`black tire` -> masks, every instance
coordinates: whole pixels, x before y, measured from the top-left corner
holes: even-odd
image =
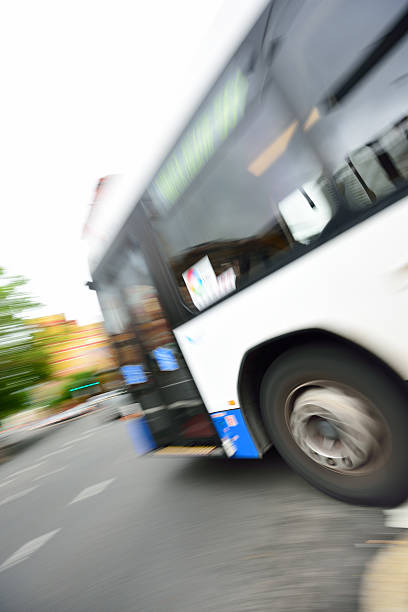
[[[382,366],[351,349],[328,344],[313,344],[289,350],[280,356],[267,371],[261,385],[261,411],[267,432],[278,451],[290,466],[310,483],[330,496],[352,504],[392,507],[402,503],[408,496],[408,479],[405,472],[408,462],[408,403],[403,384]],[[326,467],[314,461],[296,443],[288,423],[288,400],[293,390],[309,382],[318,380],[331,381],[336,384],[345,385],[367,399],[381,413],[390,443],[386,455],[380,463],[367,472],[345,474]]]

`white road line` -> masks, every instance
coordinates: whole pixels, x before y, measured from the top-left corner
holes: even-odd
[[[94,427],[89,429],[84,432],[83,431],[83,435],[94,433],[99,430],[103,429],[104,427],[104,425],[99,425],[101,426]]]
[[[2,487],[11,483],[15,481],[16,480],[14,477],[13,479],[9,479],[4,482],[0,484],[0,487]]]
[[[408,501],[395,508],[384,510],[385,518],[385,524],[387,527],[400,528],[408,528]]]
[[[3,563],[0,567],[0,572],[1,572],[13,566],[26,560],[40,548],[50,540],[54,535],[60,531],[60,528],[47,533],[28,542],[20,548],[5,561]]]
[[[46,454],[41,457],[40,459],[46,459],[52,456],[59,454],[68,450],[73,447],[71,446],[66,446],[64,447]]]
[[[28,467],[15,472],[10,475],[9,475],[8,479],[13,478],[28,471],[32,470],[44,464],[46,462],[40,460],[40,462],[36,464],[29,466]],[[40,458],[42,459],[46,458],[44,457]]]
[[[68,466],[65,466],[61,467],[46,473],[36,477],[32,480],[36,481],[47,477],[60,472],[64,470]]]
[[[0,501],[0,506],[1,506],[16,499],[18,499],[28,494],[37,488],[38,488],[39,485],[34,485],[36,486],[31,487],[19,492],[9,496]]]
[[[95,496],[105,490],[109,484],[115,480],[115,478],[110,479],[91,486],[86,488],[77,495],[68,505],[81,501],[89,497]]]
[[[63,447],[82,441],[92,436],[93,434],[89,433],[91,434],[83,435],[70,441],[64,443],[62,446]]]

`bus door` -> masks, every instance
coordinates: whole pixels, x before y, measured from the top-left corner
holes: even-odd
[[[190,446],[211,444],[220,445],[220,441],[176,342],[161,304],[142,251],[136,247],[131,247],[127,251],[116,278],[115,283],[128,314],[132,331],[132,341],[139,353],[137,363],[128,363],[121,368],[125,381],[140,405],[155,442],[159,447],[169,445]]]

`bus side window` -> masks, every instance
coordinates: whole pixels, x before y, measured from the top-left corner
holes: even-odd
[[[292,235],[292,228],[306,222],[306,240],[320,233],[332,216],[335,205],[331,200],[333,193],[323,190],[323,184],[316,179],[324,173],[321,163],[277,84],[270,83],[254,106],[249,111],[245,122],[237,128],[199,178],[163,216],[152,219],[154,227],[161,237],[161,243],[170,261],[181,295],[190,307],[192,302],[200,309],[257,279],[285,261],[299,237],[299,228],[295,230],[297,238]],[[205,257],[209,279],[208,288],[209,299],[197,300],[194,292],[202,289],[192,286]],[[214,275],[217,279],[225,272],[219,283],[227,279],[228,293],[213,291]],[[292,214],[288,209],[289,199],[301,199]],[[193,280],[190,288],[188,282],[189,274]],[[232,287],[233,275],[236,282]]]
[[[274,57],[270,72],[271,79],[278,84],[296,114],[311,145],[318,153],[327,171],[333,176],[338,192],[346,200],[343,204],[347,214],[358,218],[359,212],[372,208],[392,196],[397,190],[408,188],[408,130],[407,109],[408,89],[407,67],[408,63],[408,43],[404,23],[406,19],[406,4],[401,0],[386,3],[382,0],[361,1],[350,3],[346,9],[342,2],[327,2],[323,12],[319,3],[305,3],[293,16],[293,20]],[[379,41],[388,39],[389,45],[380,52]],[[370,27],[362,28],[361,24],[369,19]],[[395,32],[402,32],[404,27],[405,35],[397,36]]]

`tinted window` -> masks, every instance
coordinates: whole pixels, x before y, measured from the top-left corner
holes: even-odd
[[[347,0],[342,2],[304,3],[295,16],[284,38],[280,38],[279,44],[270,73],[273,80],[278,82],[301,121],[311,141],[335,179],[339,192],[349,204],[349,211],[354,212],[371,207],[406,184],[408,177],[408,141],[407,137],[408,93],[408,43],[406,37],[408,26],[407,5],[406,0],[360,0],[356,2]]]
[[[298,2],[275,0],[269,26],[264,38],[273,52],[265,72],[266,88],[258,100],[247,108],[246,116],[184,193],[164,212],[155,200],[154,190],[150,190],[144,200],[186,302],[200,309],[287,261],[289,253],[302,253],[323,235],[329,237],[332,229],[344,228],[406,186],[408,178],[408,55],[406,2],[402,0],[345,0],[341,2]]]
[[[112,280],[109,283],[105,278],[104,282],[98,281],[98,297],[104,318],[105,329],[110,336],[120,365],[135,364],[141,363],[143,359],[139,345],[135,340],[131,324],[131,319],[128,311],[123,302],[120,289],[114,286]]]
[[[207,303],[261,275],[298,243],[307,243],[319,234],[333,216],[336,206],[334,194],[329,181],[324,177],[321,164],[299,126],[299,122],[278,87],[274,84],[267,89],[262,98],[251,110],[247,121],[236,132],[214,161],[165,216],[153,215],[153,222],[160,235],[181,291],[186,301],[200,307],[207,304],[194,299],[194,290],[186,277],[186,271],[206,259],[206,270],[212,277],[213,291]],[[298,211],[299,219],[293,220],[292,209]],[[148,205],[152,211],[153,202],[150,198]],[[197,270],[201,274],[202,269],[199,264]],[[207,288],[212,284],[207,278]]]
[[[115,336],[125,332],[129,325],[129,316],[122,303],[120,292],[110,283],[106,281],[104,282],[100,281],[98,284],[98,293],[97,293],[104,319],[105,328],[108,334],[112,336]]]
[[[161,384],[174,383],[174,374],[177,380],[186,380],[189,376],[186,371],[185,364],[175,341],[155,288],[144,256],[139,249],[128,249],[123,252],[122,264],[116,278],[116,283],[121,292],[123,302],[127,308],[134,336],[142,348],[148,371],[154,372],[157,381]],[[178,390],[178,400],[186,393],[191,395],[193,389],[184,387]],[[171,371],[173,374],[171,380],[167,380]],[[195,389],[192,396],[196,397]]]
[[[122,292],[123,300],[127,307],[132,321],[137,329],[138,336],[143,345],[145,351],[151,352],[158,347],[172,343],[172,337],[164,314],[144,258],[140,250],[128,251],[126,259],[118,274],[117,282]]]

